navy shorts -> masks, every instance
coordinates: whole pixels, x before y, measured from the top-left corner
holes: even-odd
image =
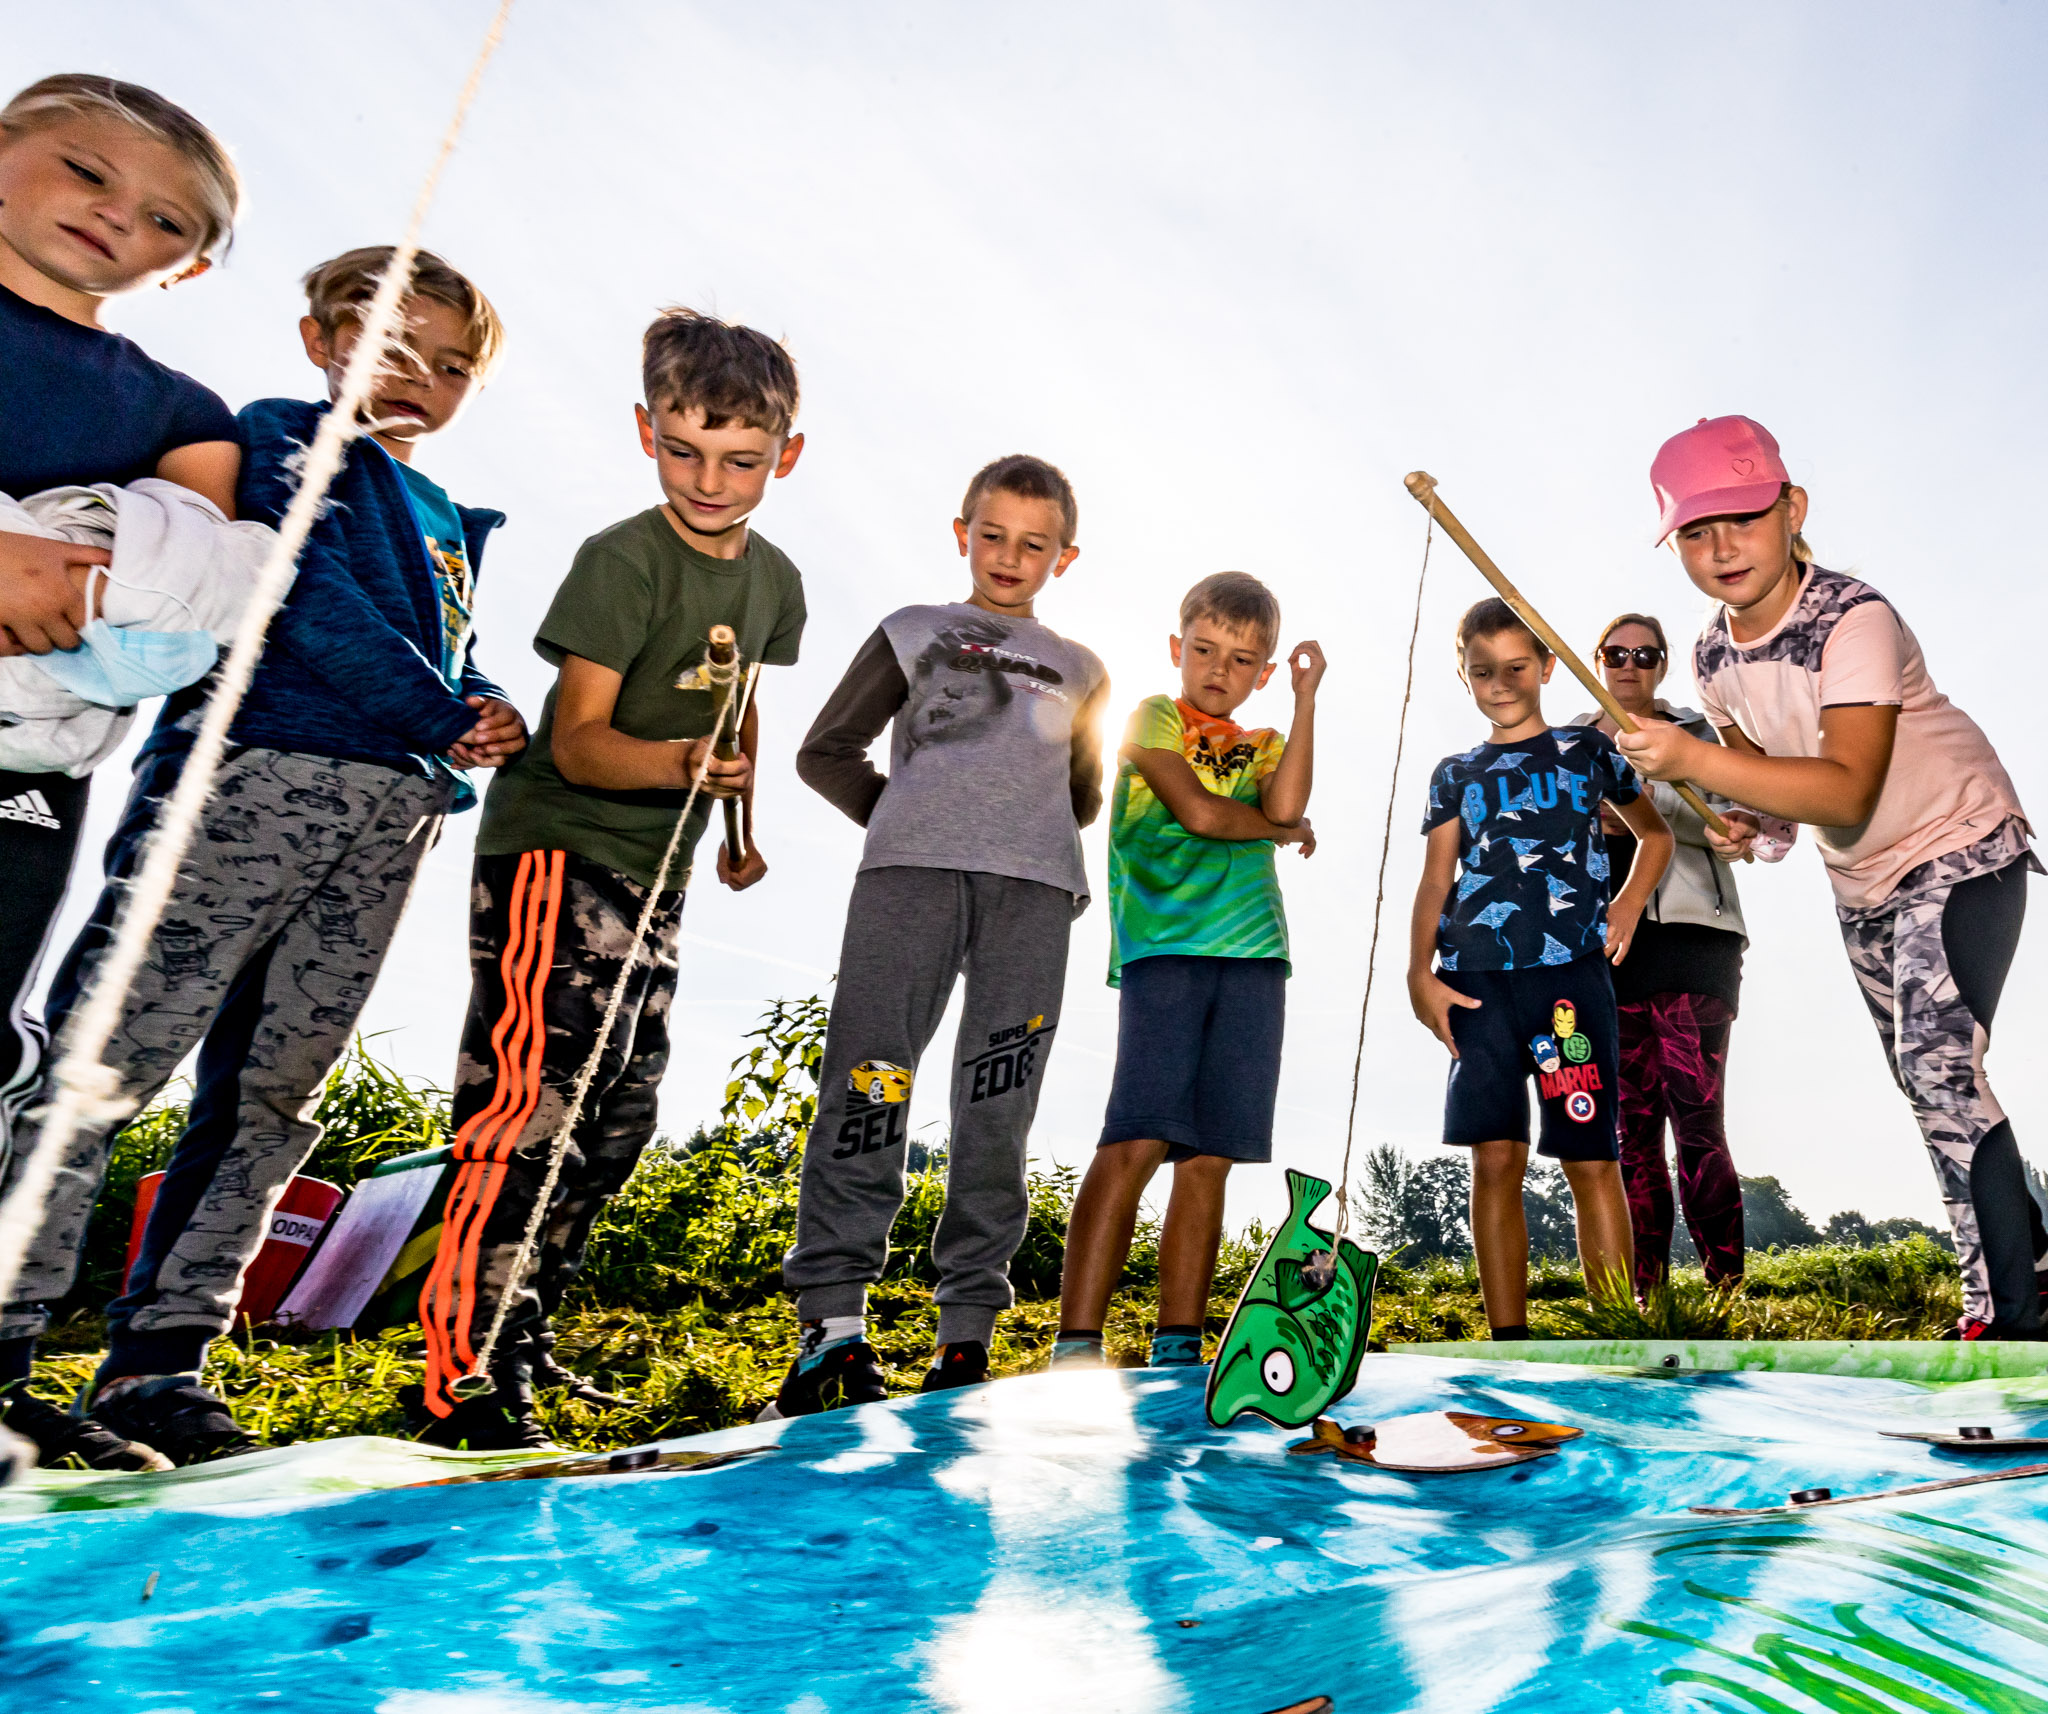
[[[1451,1063],[1442,1141],[1463,1147],[1498,1139],[1529,1141],[1528,1079],[1535,1077],[1541,1114],[1538,1154],[1566,1161],[1617,1159],[1616,1108],[1618,1033],[1610,965],[1597,954],[1564,964],[1500,971],[1438,972],[1444,983],[1483,1003],[1478,1009],[1453,1008],[1449,1024],[1460,1056]]]
[[[1270,1162],[1274,1108],[1280,1071],[1288,965],[1285,960],[1165,954],[1127,962],[1122,969],[1117,1062],[1100,1145],[1139,1140],[1164,1140],[1170,1162],[1205,1154],[1248,1163]]]

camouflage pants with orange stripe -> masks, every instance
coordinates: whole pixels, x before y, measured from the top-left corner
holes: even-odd
[[[669,1057],[668,1017],[676,981],[675,939],[684,896],[679,890],[662,894],[577,1125],[568,1140],[532,1267],[515,1278],[518,1253],[547,1173],[549,1155],[634,938],[647,889],[612,869],[562,850],[477,858],[471,912],[472,994],[460,1050],[453,1104],[456,1167],[447,1199],[440,1247],[421,1297],[427,1351],[426,1404],[438,1416],[454,1408],[453,1383],[471,1370],[502,1302],[507,1310],[491,1368],[503,1383],[530,1369],[535,1349],[550,1342],[548,1320],[581,1267],[593,1220],[626,1181],[655,1130],[657,1089]]]

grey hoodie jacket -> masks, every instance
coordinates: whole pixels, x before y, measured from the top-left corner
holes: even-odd
[[[1647,920],[1669,923],[1688,923],[1734,932],[1747,940],[1734,873],[1707,845],[1704,820],[1680,799],[1673,785],[1649,781],[1653,803],[1674,833],[1675,852],[1645,914]],[[1719,741],[1712,725],[1695,709],[1671,706],[1660,698],[1655,705],[1656,712],[1696,737],[1712,743]],[[1602,716],[1595,710],[1575,717],[1571,725],[1595,726]],[[1730,801],[1711,794],[1703,794],[1716,809],[1731,807]]]

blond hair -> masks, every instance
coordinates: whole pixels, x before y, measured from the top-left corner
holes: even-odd
[[[436,254],[421,249],[415,256],[408,294],[442,303],[464,316],[470,351],[480,380],[486,379],[502,355],[507,333],[494,307],[475,284]],[[353,320],[361,307],[368,304],[395,252],[395,246],[381,245],[353,249],[310,270],[303,278],[310,313],[331,344],[344,320]]]
[[[1795,531],[1792,535],[1790,545],[1790,555],[1795,562],[1814,564],[1814,554],[1802,533]],[[1788,482],[1782,488],[1778,498],[1773,504],[1772,510],[1781,506],[1789,508],[1789,497],[1793,484]]]
[[[91,74],[58,74],[41,80],[20,91],[0,111],[0,129],[21,136],[70,118],[111,117],[172,149],[192,168],[200,184],[205,230],[193,254],[212,262],[230,246],[242,195],[240,176],[227,150],[215,134],[190,113],[146,87]]]
[[[1185,635],[1196,619],[1207,618],[1240,633],[1256,637],[1269,659],[1277,647],[1281,624],[1281,609],[1276,597],[1261,581],[1244,572],[1226,571],[1207,576],[1191,588],[1181,603],[1179,617],[1181,632]]]

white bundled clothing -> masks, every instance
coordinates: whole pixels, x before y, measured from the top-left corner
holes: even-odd
[[[112,549],[112,565],[93,569],[87,588],[87,625],[77,650],[0,658],[0,769],[86,775],[122,741],[141,698],[179,690],[205,676],[239,623],[276,534],[268,525],[230,521],[205,497],[169,481],[146,477],[126,486],[57,487],[20,501],[0,494],[0,530]]]

